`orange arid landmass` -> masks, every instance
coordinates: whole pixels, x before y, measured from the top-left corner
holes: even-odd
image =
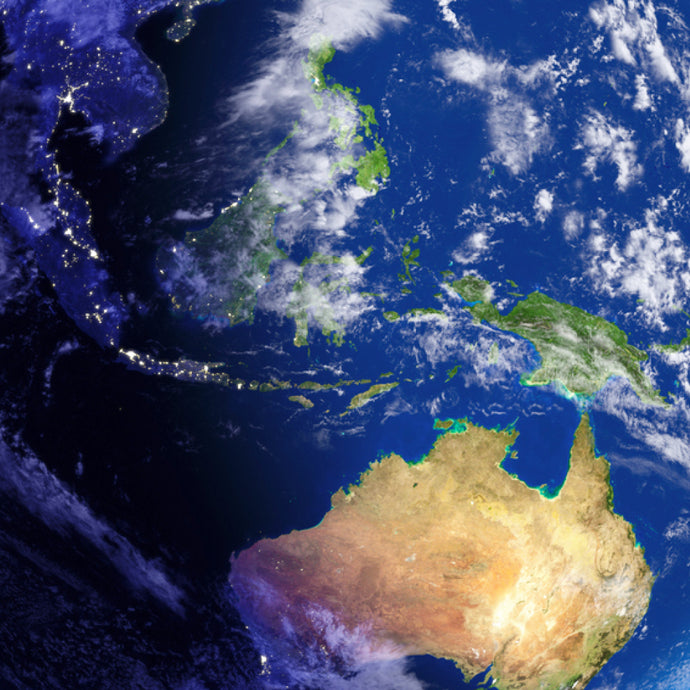
[[[411,465],[395,454],[374,463],[347,492],[341,489],[332,498],[332,507],[318,526],[272,539],[263,539],[233,558],[231,580],[247,624],[351,669],[375,659],[427,654],[453,660],[468,678],[493,665],[491,672],[501,690],[583,688],[609,658],[627,642],[647,610],[653,578],[628,522],[612,511],[608,461],[595,455],[589,419],[584,415],[575,435],[567,478],[558,496],[548,499],[499,467],[518,434],[514,431],[493,431],[467,423],[465,432],[441,435],[424,461]]]

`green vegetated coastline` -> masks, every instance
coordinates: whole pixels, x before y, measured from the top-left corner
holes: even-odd
[[[290,259],[278,246],[273,232],[277,215],[284,210],[281,199],[262,175],[243,198],[222,210],[207,229],[186,233],[183,243],[159,253],[158,268],[169,286],[173,306],[201,316],[217,316],[232,325],[253,320],[258,290],[269,281],[272,263]],[[640,398],[647,403],[663,404],[663,399],[639,366],[648,355],[628,343],[627,335],[615,325],[580,308],[558,302],[539,292],[532,292],[503,315],[492,302],[494,292],[488,282],[472,274],[446,283],[462,297],[475,319],[525,338],[533,344],[541,358],[541,365],[522,378],[525,385],[544,385],[555,381],[572,394],[590,396],[600,389],[611,376],[626,376]],[[337,51],[325,37],[314,40],[302,67],[310,82],[316,109],[327,108],[334,142],[344,153],[331,167],[331,181],[336,171],[354,171],[356,185],[374,194],[390,174],[387,153],[377,132],[378,123],[372,106],[358,103],[359,90],[341,85],[324,72]],[[295,322],[294,346],[308,346],[310,325],[316,325],[335,346],[344,343],[345,329],[332,305],[334,293],[351,289],[347,281],[347,262],[363,265],[372,252],[371,246],[359,256],[315,253],[302,261],[291,289],[285,315]],[[419,235],[414,235],[402,248],[402,269],[398,277],[405,295],[415,283],[413,271],[419,268]],[[382,315],[389,323],[405,318],[448,318],[444,310],[433,308],[412,308],[403,314],[388,308]],[[267,162],[303,131],[297,119],[284,139],[266,155]],[[391,388],[378,388],[379,384],[353,398],[348,409],[354,409]],[[677,352],[690,345],[690,330],[680,343],[656,346],[660,351]],[[448,372],[448,382],[457,374],[456,366]],[[499,351],[493,349],[489,356],[495,361]]]
[[[468,303],[467,308],[478,321],[483,321],[501,330],[515,333],[531,342],[541,357],[541,365],[522,379],[526,385],[544,385],[557,381],[571,393],[585,396],[595,394],[611,376],[625,376],[642,401],[653,404],[664,404],[664,400],[641,369],[640,363],[647,359],[647,354],[629,344],[625,333],[612,323],[572,305],[561,303],[539,292],[533,292],[516,304],[510,312],[502,315],[491,301],[492,293],[489,283],[474,276],[469,275],[452,283],[453,289]]]
[[[686,329],[686,336],[677,343],[659,344],[655,345],[656,349],[663,352],[676,353],[681,352],[690,345],[690,329]]]
[[[342,394],[347,387],[364,388],[359,392],[352,396],[344,414],[366,404],[375,398],[397,387],[400,382],[390,380],[394,375],[394,371],[380,373],[377,384],[369,378],[361,379],[341,379],[330,383],[311,380],[297,381],[274,379],[263,381],[233,377],[224,371],[225,364],[221,362],[203,362],[191,360],[165,361],[156,359],[150,355],[132,350],[119,350],[120,360],[132,368],[152,374],[171,376],[179,380],[202,383],[211,383],[236,390],[263,393],[281,392],[289,393],[287,398],[290,402],[297,403],[306,409],[314,408],[314,402],[308,395],[332,391]]]
[[[386,149],[374,128],[378,126],[373,106],[359,103],[356,94],[360,91],[340,84],[324,73],[325,66],[333,60],[337,50],[327,38],[318,37],[313,40],[307,59],[303,64],[305,76],[310,80],[314,94],[314,101],[317,108],[323,107],[322,93],[327,92],[341,96],[345,102],[346,110],[352,117],[346,121],[332,114],[330,121],[330,126],[334,133],[334,141],[343,151],[355,145],[364,145],[364,151],[360,153],[349,153],[332,166],[332,173],[339,169],[345,171],[353,168],[356,173],[355,183],[366,191],[377,193],[380,184],[390,176],[390,169]],[[367,140],[374,145],[368,149],[366,144]]]
[[[189,312],[201,318],[212,317],[220,319],[232,326],[253,321],[258,291],[270,280],[272,263],[292,260],[278,245],[274,232],[277,216],[297,200],[287,198],[277,188],[290,188],[285,185],[275,185],[269,165],[277,155],[291,155],[282,151],[290,143],[310,136],[303,117],[294,121],[289,132],[265,157],[263,170],[254,184],[244,196],[222,210],[208,227],[186,233],[182,241],[163,248],[158,254],[157,267],[174,309]],[[344,86],[325,73],[323,68],[335,58],[336,50],[326,37],[315,37],[302,65],[305,76],[310,82],[314,106],[325,111],[327,131],[343,154],[334,158],[326,185],[335,184],[335,173],[354,173],[354,183],[371,194],[375,194],[390,175],[388,156],[378,131],[378,123],[373,106],[359,103],[357,95],[360,90]],[[310,325],[315,325],[335,345],[344,343],[345,326],[332,305],[338,291],[351,291],[344,270],[348,261],[355,260],[360,266],[372,252],[371,247],[357,258],[347,254],[330,256],[317,252],[301,264],[291,288],[285,315],[295,323],[294,346],[308,345]],[[332,276],[308,269],[317,264],[333,267]],[[323,189],[313,189],[312,197],[317,196]]]
[[[357,394],[351,399],[347,409],[350,410],[361,407],[374,398],[383,394],[391,390],[399,385],[398,381],[387,383],[375,384],[365,391]]]
[[[157,267],[165,282],[170,283],[170,295],[173,308],[190,312],[201,317],[212,316],[223,319],[233,326],[243,322],[252,322],[257,299],[257,291],[268,281],[271,263],[288,257],[278,246],[273,231],[276,217],[283,209],[267,182],[261,178],[242,199],[223,209],[210,226],[205,229],[186,233],[183,243],[166,247],[158,253]]]

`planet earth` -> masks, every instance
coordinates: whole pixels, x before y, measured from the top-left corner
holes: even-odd
[[[272,0],[258,4],[233,0],[0,0],[0,677],[6,688],[305,688],[312,689],[589,688],[601,690],[687,690],[690,684],[690,239],[687,182],[690,169],[690,8],[678,0],[577,0],[564,4],[534,0]]]

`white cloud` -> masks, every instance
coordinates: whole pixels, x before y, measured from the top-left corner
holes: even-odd
[[[527,219],[520,211],[508,210],[507,211],[492,205],[489,209],[489,216],[495,224],[500,224],[504,225],[511,224],[520,224],[524,227],[528,227],[532,224]]]
[[[612,51],[615,57],[626,64],[633,66],[640,63],[659,80],[679,83],[679,78],[669,58],[658,34],[655,10],[652,1],[636,0],[613,0],[609,3],[599,2],[590,8],[589,16],[596,25],[609,33]]]
[[[359,291],[363,286],[366,267],[359,264],[352,254],[341,255],[338,263],[311,264],[301,267],[291,261],[284,261],[275,265],[270,282],[266,284],[258,294],[258,304],[261,309],[282,316],[288,314],[303,313],[309,325],[327,333],[343,334],[356,326],[358,319],[365,313],[376,308],[373,299]]]
[[[299,204],[299,197],[291,199],[291,203],[285,205],[285,211],[277,217],[274,233],[283,245],[289,248],[296,242],[304,238],[306,233],[312,233],[320,244],[322,253],[332,253],[337,251],[324,245],[334,242],[348,234],[346,230],[356,222],[359,209],[370,194],[356,185],[345,184],[341,187],[326,190],[308,204]],[[311,173],[306,171],[303,180],[296,179],[294,187],[290,188],[290,179],[279,180],[274,178],[274,181],[280,183],[280,189],[292,194],[301,187],[311,191],[319,186],[310,187],[304,183]]]
[[[624,378],[610,379],[604,388],[597,393],[593,406],[620,420],[625,426],[625,433],[651,452],[653,460],[643,460],[638,450],[634,455],[630,451],[627,460],[619,455],[619,463],[628,465],[633,472],[646,474],[655,472],[679,485],[688,484],[688,471],[690,467],[690,437],[687,432],[690,412],[684,399],[678,400],[671,407],[649,406],[642,402],[633,391],[631,386]]]
[[[594,177],[599,163],[603,161],[614,163],[619,171],[616,180],[616,185],[620,191],[626,190],[643,172],[641,165],[637,163],[637,145],[633,138],[633,132],[621,126],[617,126],[607,120],[603,114],[595,111],[587,117],[581,131],[580,141],[576,148],[584,148],[588,151],[583,164],[588,172]]]
[[[508,386],[510,380],[518,372],[524,371],[532,366],[532,352],[527,342],[510,334],[495,331],[485,324],[476,324],[466,310],[456,306],[460,298],[449,290],[449,299],[444,306],[449,318],[428,320],[423,331],[415,330],[414,334],[416,343],[415,356],[426,361],[434,368],[443,369],[451,365],[460,364],[459,379],[466,385],[475,385],[487,390],[496,390],[496,386]]]
[[[552,192],[546,189],[540,189],[536,196],[534,203],[535,217],[540,222],[544,222],[553,209],[553,204],[554,196]]]
[[[529,64],[516,67],[511,65],[505,60],[494,60],[478,52],[462,48],[457,50],[449,50],[436,55],[437,62],[448,77],[458,82],[467,84],[491,93],[504,88],[508,79],[513,78],[526,87],[534,87],[546,83],[553,89],[560,87],[571,78],[578,68],[580,60],[572,57],[563,67],[554,54],[544,59]]]
[[[572,58],[563,65],[559,62],[555,55],[550,55],[549,57],[531,64],[515,68],[515,74],[519,81],[526,86],[533,87],[542,84],[547,84],[555,91],[564,86],[577,71],[580,63],[580,58]]]
[[[518,82],[529,88],[535,88],[546,81],[553,91],[571,76],[577,68],[578,60],[573,60],[562,69],[554,56],[517,69],[504,61],[495,61],[480,53],[464,49],[439,53],[435,59],[448,78],[475,88],[488,95],[488,125],[493,150],[487,160],[500,162],[515,175],[525,171],[531,164],[535,155],[551,146],[551,137],[546,119],[537,113],[526,96],[518,94],[508,84]]]
[[[645,214],[645,224],[633,224],[621,248],[617,241],[598,231],[593,234],[588,244],[591,251],[589,274],[597,287],[612,296],[622,293],[634,296],[641,301],[636,309],[649,324],[665,330],[663,315],[677,311],[680,305],[684,304],[690,287],[690,271],[688,267],[688,252],[678,232],[663,229],[659,224],[659,211],[649,209]]]
[[[636,62],[629,49],[625,39],[630,37],[625,35],[619,31],[613,30],[611,33],[611,45],[614,56],[618,59],[631,65],[635,65]]]
[[[479,386],[487,390],[495,390],[497,386],[504,385],[518,372],[523,372],[530,369],[533,364],[529,347],[526,342],[509,334],[499,333],[489,331],[487,326],[481,324],[480,329],[487,329],[487,337],[474,335],[472,348],[465,347],[463,360],[468,359],[467,366],[462,369],[463,377],[466,383]]]
[[[626,292],[637,295],[655,310],[667,312],[676,308],[684,298],[684,293],[690,286],[687,272],[679,275],[678,270],[687,267],[687,254],[677,232],[665,232],[649,220],[646,227],[636,229],[631,232],[624,250],[625,263],[621,284]]]
[[[309,46],[314,36],[320,35],[331,40],[338,49],[347,49],[363,39],[378,37],[386,25],[398,26],[407,21],[403,15],[392,12],[392,0],[349,0],[345,2],[338,0],[303,0],[300,10],[294,15],[283,15],[290,25],[290,37],[295,44],[304,48]]]
[[[648,109],[652,106],[652,102],[649,93],[645,77],[641,74],[638,74],[635,79],[636,87],[636,93],[633,105],[633,108],[640,111]]]
[[[679,118],[676,123],[675,130],[676,147],[681,155],[681,165],[685,170],[686,172],[690,172],[690,128],[686,126],[683,120]]]
[[[467,237],[459,248],[454,251],[452,256],[454,261],[462,265],[470,265],[475,264],[489,253],[492,242],[490,241],[495,229],[488,225],[482,225]]]
[[[492,61],[478,53],[463,49],[453,51],[447,51],[438,56],[439,63],[448,77],[462,83],[474,86],[483,90],[489,90],[501,81],[506,68],[506,64]]]
[[[264,688],[286,687],[286,682],[291,687],[327,688],[335,690],[366,690],[373,687],[382,690],[421,690],[426,687],[409,669],[405,651],[401,645],[373,633],[371,623],[365,621],[353,627],[343,624],[337,614],[320,605],[303,601],[288,606],[286,595],[259,575],[251,572],[238,572],[235,564],[229,579],[240,601],[240,610],[247,613],[249,634],[264,658]],[[275,629],[261,625],[259,616],[252,612],[252,601],[258,610],[275,608],[284,612]],[[295,620],[304,621],[299,630],[295,625]],[[334,658],[338,660],[338,669],[333,662]]]
[[[344,4],[330,1],[305,0],[297,13],[280,15],[284,26],[288,27],[278,39],[278,55],[273,55],[259,66],[257,76],[231,97],[230,106],[233,114],[230,123],[240,118],[251,122],[253,129],[259,122],[266,131],[280,127],[287,131],[294,125],[287,145],[274,153],[263,165],[262,176],[268,181],[283,205],[287,206],[285,215],[302,208],[298,201],[313,197],[314,189],[330,189],[338,176],[353,174],[351,169],[342,169],[337,166],[348,153],[352,153],[352,140],[343,134],[343,140],[336,144],[338,133],[333,130],[333,121],[337,122],[341,134],[354,129],[359,125],[360,114],[353,108],[351,100],[339,93],[325,90],[316,95],[304,72],[303,63],[315,40],[330,40],[338,49],[350,47],[360,39],[376,37],[386,24],[399,23],[404,18],[391,12],[389,0],[376,0],[366,3],[360,0]],[[349,191],[357,197],[352,210],[367,192],[352,186]],[[339,223],[340,227],[353,219],[350,213],[348,219]]]
[[[10,244],[9,238],[4,238],[0,235],[0,314],[4,313],[4,306],[9,300],[18,298],[20,294],[27,288],[31,280],[30,275],[23,275],[14,257],[14,249]]]
[[[380,690],[423,690],[429,686],[417,678],[408,668],[408,661],[403,658],[372,661],[357,664],[348,659],[346,676],[329,669],[330,664],[323,662],[317,666],[316,659],[310,659],[311,664],[307,665],[307,655],[292,655],[279,665],[280,671],[279,677],[288,676],[291,687],[328,688],[332,690],[369,690],[373,688]],[[279,685],[267,684],[270,688],[285,687],[283,680]],[[354,633],[344,633],[343,637],[354,636]],[[268,661],[269,670],[273,664]]]
[[[458,21],[457,17],[454,12],[450,9],[450,5],[455,1],[453,0],[437,0],[440,9],[444,20],[456,29],[460,29],[460,25]]]
[[[283,146],[274,149],[269,156],[256,162],[257,176],[270,192],[271,201],[283,209],[276,216],[273,232],[283,250],[290,251],[297,242],[313,251],[344,258],[344,262],[321,267],[329,276],[315,276],[313,267],[301,270],[288,259],[273,263],[270,281],[263,281],[257,294],[259,308],[284,315],[297,301],[293,288],[299,274],[306,281],[299,293],[299,304],[311,321],[325,330],[342,330],[370,307],[370,300],[356,293],[364,269],[352,261],[357,270],[345,270],[349,265],[342,253],[342,240],[356,223],[360,207],[374,193],[355,184],[353,167],[348,163],[374,147],[369,137],[363,143],[356,135],[362,133],[361,115],[352,96],[328,88],[317,92],[303,69],[308,50],[329,40],[337,50],[348,50],[361,40],[377,38],[385,28],[398,26],[407,20],[392,10],[392,0],[355,0],[345,3],[334,0],[303,0],[296,11],[277,13],[280,27],[271,56],[257,65],[254,78],[234,93],[228,102],[230,113],[226,126],[237,131],[282,131],[288,135]],[[210,286],[200,283],[187,286],[197,294]],[[330,291],[325,281],[333,281]]]
[[[548,127],[525,101],[508,94],[501,102],[493,106],[489,115],[489,124],[491,136],[494,147],[492,158],[497,159],[515,175],[525,170],[530,166],[535,154],[551,145]]]
[[[563,223],[563,230],[565,238],[570,241],[575,240],[580,234],[584,226],[584,218],[582,213],[572,209],[565,217]]]
[[[686,517],[680,517],[668,525],[664,532],[664,538],[671,540],[674,539],[685,541],[690,541],[690,518]]]
[[[14,497],[31,513],[39,518],[55,533],[70,538],[76,533],[89,542],[108,559],[125,580],[136,590],[148,592],[162,603],[179,613],[183,611],[184,593],[171,582],[159,564],[146,558],[127,540],[100,518],[64,484],[56,478],[40,460],[28,451],[13,452],[0,439],[0,491]]]
[[[270,121],[279,113],[288,112],[287,119],[298,114],[304,102],[310,97],[311,87],[303,76],[300,61],[307,54],[298,55],[294,52],[294,46],[289,46],[290,51],[261,64],[258,75],[235,93],[229,101],[232,113],[231,121],[241,117],[254,121]]]
[[[172,217],[174,220],[187,222],[192,221],[197,221],[212,218],[213,214],[213,209],[209,207],[210,208],[205,208],[199,211],[193,211],[185,209],[178,209],[173,213]]]

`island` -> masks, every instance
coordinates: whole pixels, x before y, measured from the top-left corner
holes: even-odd
[[[238,599],[239,610],[250,631],[273,638],[292,649],[296,660],[308,654],[349,674],[370,661],[426,654],[453,660],[468,679],[490,667],[497,689],[526,690],[584,687],[611,656],[627,642],[647,611],[653,578],[630,524],[613,511],[608,461],[595,455],[591,427],[585,414],[575,432],[567,478],[556,497],[547,498],[500,467],[517,435],[515,430],[488,430],[464,420],[439,437],[424,460],[411,464],[395,453],[373,463],[355,484],[334,493],[331,508],[318,526],[262,541],[233,556],[230,580]]]
[[[372,385],[369,389],[355,395],[351,400],[348,406],[347,410],[352,410],[362,407],[374,398],[393,389],[399,385],[398,381],[397,382],[381,383]]]
[[[602,388],[609,378],[615,376],[626,377],[641,400],[649,404],[665,404],[664,400],[640,368],[640,362],[647,360],[647,354],[628,343],[627,335],[613,323],[571,305],[559,302],[539,292],[533,292],[517,303],[509,313],[503,315],[491,301],[493,293],[488,283],[470,274],[450,285],[468,304],[468,308],[477,321],[483,321],[502,330],[514,333],[530,341],[541,357],[541,366],[522,379],[524,384],[537,386],[557,382],[573,394],[592,395]]]
[[[273,231],[277,214],[283,210],[276,198],[278,194],[263,180],[259,180],[243,198],[226,207],[207,228],[186,233],[183,242],[168,243],[160,249],[157,256],[157,265],[161,283],[170,296],[173,309],[186,311],[202,317],[213,316],[224,319],[231,326],[244,322],[253,323],[258,291],[269,281],[271,263],[288,257],[278,246]]]
[[[373,127],[378,126],[373,106],[360,104],[355,93],[360,91],[342,85],[324,73],[325,66],[333,60],[336,51],[331,42],[323,37],[314,36],[307,60],[303,64],[304,74],[312,85],[314,103],[318,110],[324,106],[323,93],[327,92],[338,97],[336,101],[340,106],[330,118],[330,128],[335,134],[335,144],[344,151],[354,145],[361,145],[366,139],[372,141],[374,149],[366,149],[357,158],[355,153],[349,153],[338,162],[332,164],[331,173],[339,169],[345,171],[353,168],[356,172],[356,184],[366,191],[375,194],[379,189],[379,182],[385,181],[390,175],[390,170],[387,153],[378,135],[373,131]]]
[[[294,347],[309,346],[309,327],[317,326],[332,345],[342,346],[350,320],[345,315],[365,310],[368,296],[357,291],[357,282],[365,272],[361,267],[374,250],[371,245],[358,256],[349,253],[325,254],[322,233],[307,223],[304,228],[315,246],[309,256],[300,258],[301,249],[295,253],[292,239],[275,231],[280,218],[310,217],[310,203],[326,209],[326,198],[339,189],[352,193],[356,185],[353,201],[376,194],[390,176],[390,167],[373,106],[358,101],[359,89],[344,86],[323,71],[337,51],[326,37],[315,35],[305,59],[300,61],[312,103],[305,102],[300,118],[291,121],[285,137],[266,153],[255,181],[246,193],[225,206],[207,227],[186,232],[182,240],[170,240],[160,248],[157,257],[157,276],[174,310],[231,326],[253,323],[261,292],[272,281],[273,294],[282,296],[264,301],[264,308],[295,321]],[[313,179],[295,170],[295,160],[320,159],[325,156],[322,167],[312,170]],[[352,178],[344,190],[340,184],[341,178]],[[181,20],[180,31],[186,28],[185,20]]]
[[[690,329],[686,329],[686,335],[678,343],[658,344],[654,347],[661,352],[674,353],[682,352],[690,343]]]
[[[305,396],[301,395],[294,395],[287,398],[292,402],[295,402],[300,404],[304,409],[309,409],[314,407],[314,403],[310,399]]]

